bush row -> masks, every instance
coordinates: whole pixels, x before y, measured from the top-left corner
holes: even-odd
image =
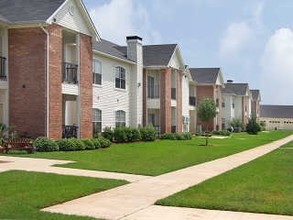
[[[161,134],[161,139],[176,140],[191,140],[192,138],[192,134],[188,132],[184,132],[186,133],[166,133],[162,135]]]
[[[230,136],[231,132],[227,130],[222,130],[218,131],[213,131],[212,134],[215,135],[226,136]]]
[[[111,143],[108,139],[101,137],[90,139],[78,139],[74,138],[66,139],[62,139],[55,141],[51,140],[46,137],[39,137],[33,141],[33,145],[36,149],[36,151],[42,152],[63,151],[73,151],[86,150],[90,150],[109,147]]]
[[[113,129],[109,127],[106,127],[102,133],[102,136],[112,142],[121,143],[126,142],[145,141],[152,141],[156,140],[157,136],[157,132],[155,128],[151,125],[142,128],[136,129],[138,128],[121,127],[115,128]]]

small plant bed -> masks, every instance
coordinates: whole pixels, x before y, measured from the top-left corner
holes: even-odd
[[[160,205],[187,207],[198,208],[236,211],[247,212],[265,213],[287,215],[293,215],[293,208],[292,204],[293,198],[293,177],[292,173],[293,161],[293,150],[289,148],[293,146],[293,141],[269,154],[255,160],[247,164],[219,176],[206,181],[198,185],[164,199],[157,202]]]
[[[64,176],[65,175],[47,174],[34,172],[14,171],[10,171],[6,172],[0,173],[0,195],[1,193],[0,202],[0,219],[54,219],[58,220],[85,219],[94,219],[92,218],[82,217],[49,213],[40,211],[40,209],[53,205],[68,201],[97,192],[102,191],[122,185],[127,183],[125,181],[82,177]]]
[[[250,135],[243,133],[232,134],[230,138],[224,139],[210,139],[208,147],[204,146],[205,140],[200,138],[194,138],[191,140],[180,141],[176,140],[158,140],[154,142],[143,142],[120,144],[112,144],[111,148],[107,148],[91,151],[65,152],[55,152],[28,154],[14,154],[14,156],[19,156],[54,159],[77,161],[73,163],[60,166],[65,167],[94,170],[98,170],[155,176],[205,162],[220,158],[246,150],[284,137],[293,133],[289,131],[273,131],[271,132],[262,132],[255,136]]]

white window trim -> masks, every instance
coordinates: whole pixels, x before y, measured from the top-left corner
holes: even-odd
[[[128,71],[126,67],[122,65],[118,65],[120,64],[113,66],[113,84],[114,90],[121,92],[127,92],[128,90]],[[116,69],[117,67],[121,67],[121,68],[125,69],[125,89],[120,88],[116,88]]]
[[[94,65],[94,63],[95,61],[100,63],[101,73],[100,72],[101,76],[101,84],[97,84],[93,82],[93,86],[99,88],[101,88],[103,84],[103,66],[101,61],[95,58],[93,58],[93,67]],[[93,74],[94,72],[94,68],[93,69]]]

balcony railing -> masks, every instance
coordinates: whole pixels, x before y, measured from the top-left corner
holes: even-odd
[[[154,85],[156,86],[148,86],[147,97],[150,99],[155,99],[160,98],[160,89],[158,85]]]
[[[190,96],[189,99],[189,105],[192,106],[196,106],[196,97]]]
[[[5,65],[6,61],[6,58],[5,57],[1,57],[0,55],[0,80],[5,81],[7,80],[6,71]]]
[[[77,138],[77,135],[78,127],[74,125],[65,125],[64,127],[63,125],[62,132],[62,138]]]
[[[62,82],[74,84],[77,84],[78,80],[77,82],[77,72],[78,66],[77,64],[67,63],[69,62],[64,62],[63,65],[63,75]]]
[[[171,99],[176,100],[176,88],[171,88]]]
[[[177,131],[177,126],[171,126],[171,133],[176,133]]]

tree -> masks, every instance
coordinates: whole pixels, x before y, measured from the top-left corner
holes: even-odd
[[[199,103],[198,110],[198,116],[201,120],[202,121],[207,123],[211,121],[216,115],[216,104],[214,100],[209,98],[205,98]],[[206,136],[206,147],[208,144],[208,139],[209,135],[208,133],[204,136]],[[208,132],[208,128],[207,126],[207,130]]]
[[[260,130],[261,132],[261,128],[260,126],[256,121],[256,117],[254,116],[252,116],[249,121],[246,127],[246,130],[248,134],[252,134],[257,135]]]

